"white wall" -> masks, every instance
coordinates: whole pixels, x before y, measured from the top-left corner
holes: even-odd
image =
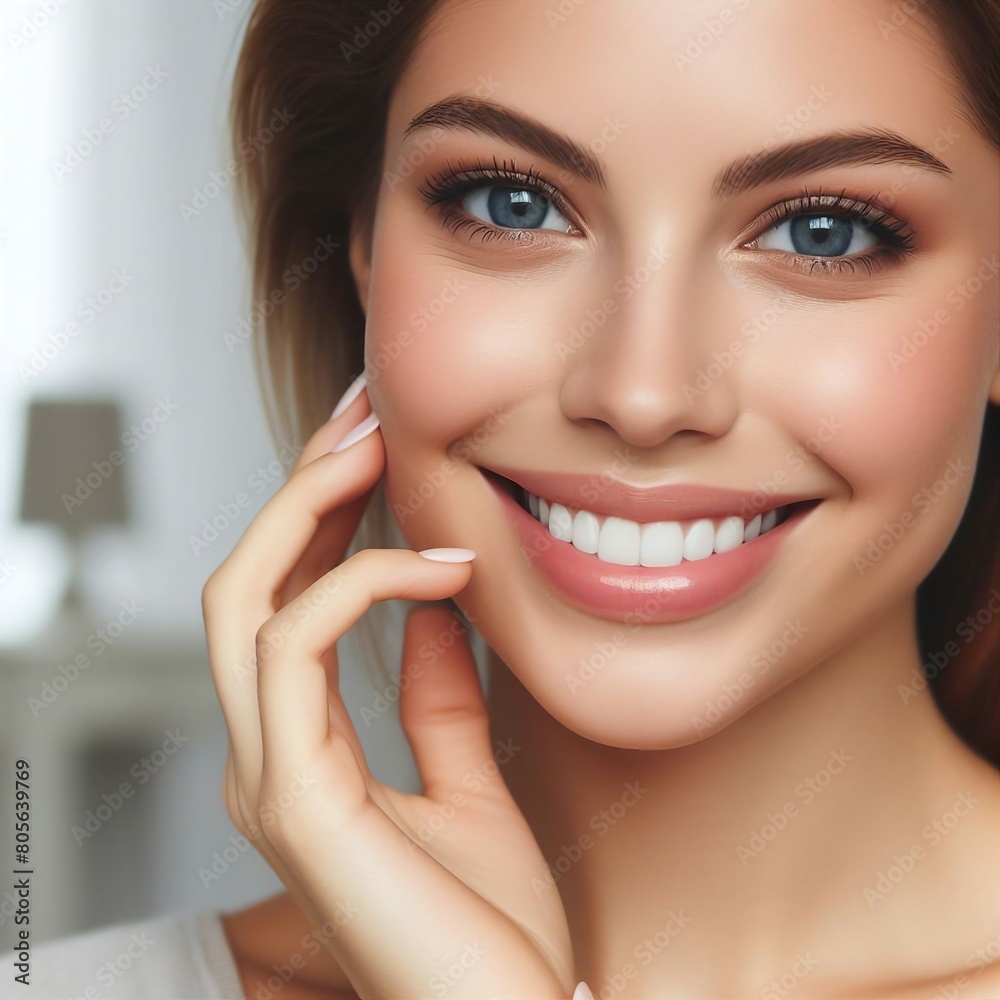
[[[206,889],[196,872],[236,834],[220,803],[226,733],[205,658],[199,595],[206,576],[223,559],[277,482],[203,553],[193,553],[189,537],[276,455],[265,427],[248,343],[230,351],[222,339],[249,310],[248,269],[229,189],[188,220],[180,211],[229,159],[226,130],[228,87],[248,7],[246,0],[0,0],[0,511],[0,740],[5,788],[19,756],[33,762],[34,943],[100,923],[189,907],[242,905],[282,887],[252,851]],[[33,397],[73,398],[107,395],[121,401],[127,424],[152,415],[159,401],[169,401],[170,413],[114,474],[125,476],[134,522],[127,530],[102,531],[88,544],[85,582],[91,606],[80,621],[50,622],[68,566],[59,535],[17,523],[26,403]],[[392,717],[360,731],[375,772],[399,785],[415,787],[412,761]],[[96,629],[113,622],[125,602],[137,602],[143,613],[71,683],[57,680]],[[71,830],[124,780],[131,780],[136,793],[92,836],[78,843]],[[130,775],[132,764],[161,744],[171,727],[190,735],[187,743],[141,788]],[[345,658],[342,689],[352,709],[373,699],[356,661]],[[108,285],[116,270],[128,279],[89,323],[80,306]],[[0,882],[0,952],[12,945],[7,886]],[[11,796],[0,796],[0,850],[9,856]],[[58,682],[58,701],[38,710],[37,698]],[[102,140],[88,154],[85,133],[96,139],[105,118]],[[132,90],[140,101],[130,109],[120,96]],[[57,341],[75,318],[80,332]],[[31,371],[34,353],[49,352]],[[107,896],[95,908],[96,886]]]

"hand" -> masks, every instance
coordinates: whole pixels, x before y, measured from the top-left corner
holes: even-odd
[[[574,981],[568,925],[557,890],[538,895],[532,886],[549,875],[542,853],[497,769],[483,695],[468,641],[450,611],[440,607],[418,608],[405,621],[403,666],[421,664],[401,686],[400,717],[422,780],[423,794],[407,794],[378,782],[371,773],[339,691],[336,643],[375,601],[390,599],[439,600],[459,592],[472,578],[469,562],[439,562],[409,550],[363,550],[340,562],[385,466],[385,448],[378,428],[339,453],[329,449],[371,409],[363,392],[338,418],[322,426],[305,447],[290,478],[258,514],[234,549],[204,586],[203,607],[213,675],[230,735],[224,795],[230,818],[272,867],[316,927],[336,928],[326,945],[361,998],[457,997],[566,998]],[[447,632],[455,640],[429,665],[418,659],[418,649]]]

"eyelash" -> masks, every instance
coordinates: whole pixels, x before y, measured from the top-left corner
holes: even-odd
[[[808,272],[855,272],[862,268],[869,275],[881,267],[899,262],[913,253],[916,235],[912,228],[892,215],[877,194],[867,201],[847,196],[846,189],[834,195],[806,187],[799,196],[779,202],[765,210],[752,226],[755,236],[739,245],[748,249],[781,223],[800,215],[828,215],[863,221],[883,242],[868,251],[840,257],[811,256],[782,250],[763,250],[780,255],[790,267]],[[522,172],[513,160],[498,162],[494,156],[492,167],[486,166],[478,158],[473,166],[453,166],[449,160],[445,169],[427,179],[417,188],[429,207],[436,209],[449,233],[467,229],[469,241],[478,238],[483,243],[497,239],[528,243],[566,235],[551,230],[503,229],[468,215],[455,203],[467,192],[494,183],[544,194],[575,229],[581,229],[568,202],[559,190],[543,178],[534,167]]]
[[[472,240],[478,236],[481,242],[497,239],[507,239],[520,243],[529,243],[564,235],[551,230],[505,229],[493,226],[467,214],[454,203],[467,192],[494,183],[529,190],[546,195],[555,207],[576,229],[580,228],[574,220],[576,215],[561,191],[542,177],[532,166],[527,172],[521,171],[512,159],[508,167],[507,160],[498,162],[494,155],[492,167],[485,166],[478,158],[474,166],[453,166],[449,160],[445,169],[430,177],[417,188],[430,207],[437,209],[446,228],[453,233],[461,229],[469,229],[468,239]]]

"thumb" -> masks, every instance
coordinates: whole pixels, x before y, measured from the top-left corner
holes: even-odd
[[[462,781],[492,758],[487,708],[467,634],[468,627],[446,606],[426,605],[411,611],[406,618],[403,641],[400,706],[401,725],[411,746],[426,796],[436,801],[444,800],[456,789],[469,789]]]

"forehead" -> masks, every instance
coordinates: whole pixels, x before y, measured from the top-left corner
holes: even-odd
[[[554,126],[584,145],[600,146],[606,163],[634,163],[653,152],[662,170],[664,155],[695,167],[828,130],[863,126],[889,128],[927,149],[940,144],[939,135],[970,132],[959,112],[959,88],[948,58],[929,19],[892,0],[440,0],[393,95],[388,123],[390,140],[399,136],[409,120],[429,103],[454,94],[479,94]],[[608,120],[617,123],[614,144],[606,143]]]

